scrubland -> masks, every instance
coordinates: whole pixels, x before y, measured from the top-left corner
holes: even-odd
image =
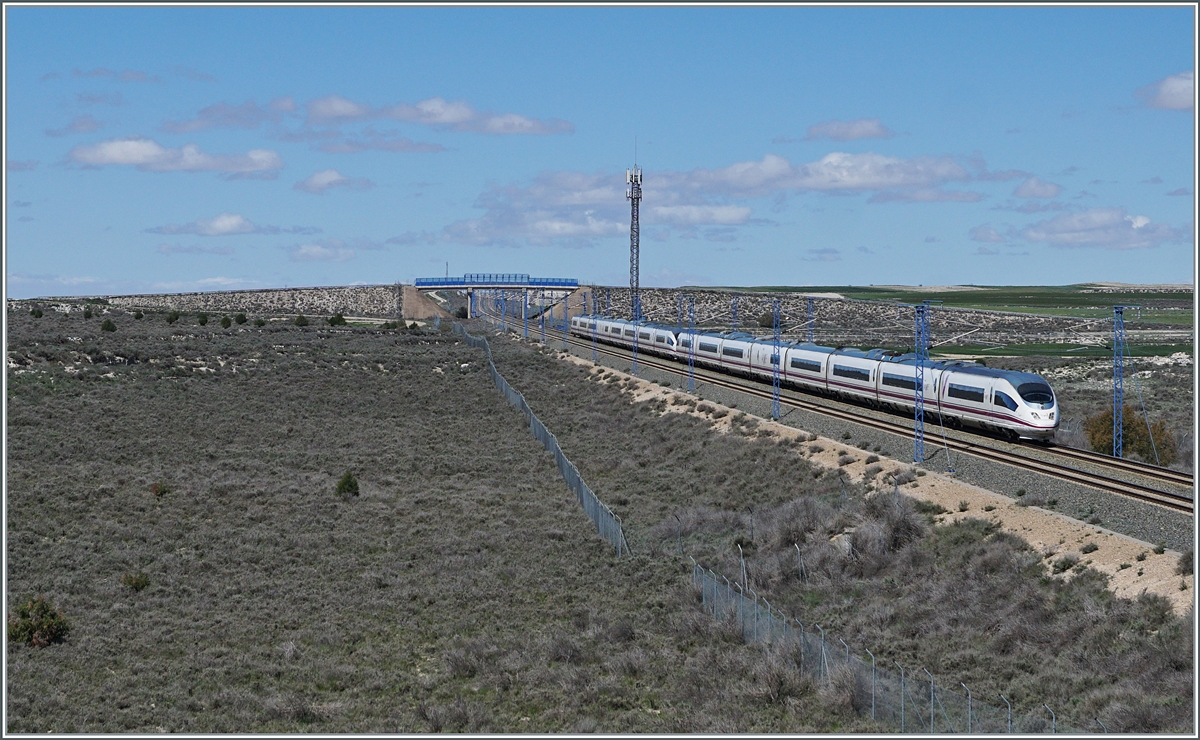
[[[67,640],[44,648],[8,643],[8,732],[373,732],[470,731],[847,732],[880,730],[856,713],[843,689],[816,685],[796,672],[793,657],[742,644],[736,630],[701,613],[688,583],[689,555],[732,578],[738,571],[737,544],[745,551],[750,582],[776,606],[880,657],[927,668],[943,683],[967,682],[978,696],[1003,690],[1021,712],[1047,701],[1063,722],[1086,728],[1095,716],[1124,731],[1183,731],[1192,726],[1192,628],[1157,597],[1117,600],[1086,567],[1057,574],[1019,540],[975,520],[937,528],[915,500],[874,494],[808,462],[805,447],[761,434],[754,419],[733,414],[734,431],[723,435],[693,415],[665,414],[663,402],[632,404],[614,375],[592,374],[528,343],[493,340],[498,366],[554,433],[594,490],[623,517],[635,556],[618,560],[599,538],[518,414],[494,390],[478,353],[448,334],[293,324],[286,320],[216,329],[188,315],[168,326],[162,313],[32,316],[10,309],[8,357],[8,600],[46,595],[72,624]],[[358,496],[334,492],[346,470],[358,478]],[[804,551],[807,579],[797,571],[795,543]],[[128,585],[141,572],[148,582],[139,591]]]

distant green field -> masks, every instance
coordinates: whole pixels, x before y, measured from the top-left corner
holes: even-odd
[[[981,357],[994,356],[1026,356],[1077,357],[1091,358],[1098,357],[1112,357],[1112,350],[1101,346],[1089,345],[1055,344],[1016,344],[999,346],[962,345],[951,347],[947,346],[944,353],[936,350],[931,351],[931,356],[935,358],[944,355],[977,355]],[[1140,345],[1130,343],[1128,356],[1166,356],[1179,352],[1193,353],[1193,344],[1168,344]]]
[[[1113,305],[1142,306],[1140,312],[1130,310],[1126,321],[1189,326],[1193,324],[1194,291],[1190,289],[1141,291],[1133,290],[1103,291],[1091,284],[1062,286],[963,286],[964,289],[948,291],[927,290],[920,287],[830,286],[791,286],[725,287],[717,289],[735,291],[740,290],[766,292],[816,292],[837,293],[853,299],[906,303],[918,303],[924,300],[940,301],[943,306],[1099,319],[1111,317]]]

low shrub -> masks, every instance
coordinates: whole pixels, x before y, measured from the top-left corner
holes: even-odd
[[[158,497],[171,493],[171,489],[169,485],[165,483],[157,482],[152,484],[150,488],[152,494]]]
[[[197,315],[197,320],[199,325],[204,326],[208,323],[208,315],[202,312]]]
[[[232,320],[227,316],[223,316],[220,320],[220,326],[226,329],[230,328],[232,324]]]
[[[308,319],[303,315],[298,315],[294,321],[294,325],[302,327],[308,325],[309,323]]]
[[[871,481],[878,473],[882,471],[882,465],[874,464],[867,467],[864,472],[864,481]]]
[[[35,307],[30,310],[30,315],[36,318],[42,318],[44,314],[40,308]]]
[[[105,319],[101,326],[101,330],[109,332],[115,332],[117,327],[114,322],[110,319]]]
[[[338,495],[345,497],[356,496],[359,494],[359,485],[357,480],[351,471],[346,471],[337,484],[335,491]]]
[[[122,576],[121,583],[138,593],[149,585],[149,578],[147,574],[141,571],[134,573],[128,573]]]
[[[465,307],[459,307],[454,313],[455,318],[464,319],[468,318],[468,309]]]
[[[331,326],[342,326],[346,325],[346,321],[341,312],[335,314],[327,319],[327,323]]]
[[[1155,554],[1160,554],[1160,555],[1164,553],[1166,548],[1165,543],[1161,542],[1158,542],[1153,549]]]
[[[1157,461],[1159,465],[1168,466],[1175,461],[1176,442],[1165,421],[1161,419],[1155,421],[1147,427],[1147,423],[1138,409],[1130,405],[1125,405],[1122,412],[1122,428],[1123,450],[1133,452],[1147,462]],[[1109,409],[1084,421],[1084,430],[1093,451],[1104,453],[1111,453],[1113,448],[1113,411]]]
[[[84,319],[90,319],[92,316],[92,312],[90,307],[86,307],[84,311],[83,316]]]
[[[964,500],[960,500],[958,504],[958,512],[965,512],[969,510],[970,506],[968,501]]]
[[[247,323],[248,320],[246,315],[243,313],[239,313],[235,316],[234,321],[240,325]]]
[[[265,326],[266,322],[263,318],[259,318],[254,321],[254,326],[259,327]]]
[[[837,463],[839,467],[847,465],[855,462],[855,458],[847,454],[843,454],[838,457]]]
[[[1080,547],[1080,552],[1084,554],[1088,554],[1094,552],[1100,548],[1095,542],[1089,542]]]
[[[1069,553],[1054,562],[1052,568],[1053,574],[1059,574],[1063,573],[1077,565],[1079,561],[1078,556]]]
[[[876,455],[872,454],[865,459],[865,463],[868,465],[878,462],[880,458]]]
[[[65,617],[43,596],[38,596],[19,603],[8,623],[9,641],[24,643],[34,647],[45,647],[51,644],[63,642],[69,633],[70,627]]]
[[[1193,573],[1194,567],[1194,552],[1190,548],[1179,557],[1176,567],[1176,574],[1181,575],[1188,575]]]
[[[720,419],[726,417],[728,414],[728,410],[722,408],[714,411],[712,415],[714,419]]]
[[[133,317],[138,320],[143,319],[144,315],[142,311],[139,310],[134,313]]]
[[[1135,559],[1139,562],[1145,561],[1147,554],[1144,550],[1137,555]]]
[[[165,318],[165,319],[168,324],[172,324],[177,321],[180,317],[180,313],[177,311],[170,311]]]

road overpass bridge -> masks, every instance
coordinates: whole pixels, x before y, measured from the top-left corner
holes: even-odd
[[[524,305],[528,306],[530,299],[536,292],[536,302],[547,305],[556,301],[561,295],[570,293],[579,287],[579,280],[570,278],[534,278],[527,274],[517,274],[469,273],[459,277],[417,278],[413,284],[420,291],[453,290],[466,292],[468,297],[468,318],[474,318],[476,314],[476,304],[475,293],[479,291],[518,291],[523,292]]]

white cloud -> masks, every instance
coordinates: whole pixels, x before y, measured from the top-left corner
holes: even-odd
[[[1038,198],[1047,199],[1054,198],[1061,194],[1063,188],[1057,184],[1043,181],[1035,175],[1027,179],[1018,186],[1013,192],[1013,196],[1019,198]]]
[[[351,178],[345,176],[333,169],[327,169],[314,174],[302,181],[296,183],[293,189],[320,195],[332,188],[342,187],[353,190],[361,190],[373,187],[374,183],[365,178]]]
[[[1143,100],[1144,105],[1154,108],[1177,110],[1192,110],[1194,97],[1194,71],[1186,71],[1165,78],[1136,91],[1135,95]]]
[[[331,239],[302,244],[288,249],[290,260],[294,262],[322,261],[343,262],[354,258],[356,252],[352,249],[346,248],[341,240]]]
[[[90,166],[117,165],[130,165],[142,170],[159,172],[174,171],[214,171],[237,176],[253,175],[270,177],[285,165],[278,153],[272,150],[254,149],[243,155],[212,155],[201,152],[195,144],[187,144],[180,148],[167,148],[150,139],[135,137],[109,140],[90,146],[81,145],[72,149],[68,156],[77,163]]]
[[[705,224],[742,224],[748,220],[752,212],[751,208],[744,206],[720,205],[678,205],[674,206],[657,206],[649,209],[648,214],[652,217],[648,221],[652,223],[666,223],[682,226]]]
[[[370,106],[359,104],[337,95],[329,95],[308,102],[306,106],[307,114],[310,121],[321,124],[338,123],[369,118],[376,114]]]
[[[320,228],[295,226],[288,228],[281,228],[277,226],[255,224],[239,214],[223,213],[210,219],[201,219],[187,224],[177,225],[172,224],[146,229],[146,233],[152,233],[172,235],[179,234],[194,234],[202,236],[223,236],[243,234],[276,234],[283,233],[312,234],[321,232]]]
[[[1005,241],[1004,237],[995,229],[985,224],[985,225],[976,226],[969,230],[968,235],[974,241],[979,242],[996,243]]]
[[[43,132],[48,136],[55,137],[59,137],[75,133],[88,133],[96,131],[104,125],[90,115],[76,116],[68,125],[61,129],[47,129]]]
[[[886,203],[890,202],[909,203],[950,202],[978,202],[984,197],[982,193],[971,191],[945,190],[934,188],[919,188],[921,189],[899,191],[893,190],[880,192],[870,198],[868,203]]]
[[[309,122],[320,125],[333,125],[356,121],[385,118],[424,125],[439,129],[501,135],[517,134],[534,135],[573,133],[575,128],[571,123],[557,119],[537,119],[513,113],[491,113],[478,111],[464,101],[448,101],[440,97],[426,99],[415,104],[399,103],[376,108],[335,95],[330,95],[309,102],[306,107]]]
[[[879,118],[873,119],[859,119],[848,121],[833,120],[824,122],[811,126],[807,130],[806,140],[829,139],[844,141],[864,139],[883,139],[892,138],[894,134],[891,130],[881,124]]]
[[[182,121],[165,121],[161,128],[164,132],[175,133],[186,133],[215,128],[237,128],[250,129],[255,128],[265,121],[279,122],[285,113],[295,109],[294,101],[289,97],[274,100],[264,107],[250,100],[238,105],[221,102],[205,107],[198,112],[196,118]]]
[[[437,152],[446,151],[446,148],[439,144],[414,141],[406,137],[396,135],[396,132],[378,132],[369,127],[358,138],[352,138],[348,137],[340,141],[324,141],[316,148],[325,153],[356,153],[366,151],[412,152]]]
[[[1082,212],[1063,214],[1027,227],[1019,232],[1020,237],[1032,242],[1042,242],[1052,246],[1064,248],[1099,248],[1123,250],[1156,247],[1164,243],[1183,240],[1190,234],[1190,230],[1176,229],[1166,225],[1153,223],[1147,216],[1129,216],[1124,208],[1094,208]]]
[[[841,261],[840,252],[837,248],[820,248],[816,249],[809,249],[805,252],[811,256],[801,258],[805,261],[830,262]]]
[[[206,247],[198,245],[185,246],[174,245],[163,243],[155,247],[155,252],[162,254],[200,254],[231,255],[235,251],[231,248],[223,247]]]
[[[116,72],[105,68],[98,68],[94,70],[84,71],[77,68],[73,70],[72,75],[79,78],[91,78],[104,77],[113,78],[125,82],[162,82],[162,80],[156,76],[150,75],[143,71],[137,70],[124,70],[120,72]]]

